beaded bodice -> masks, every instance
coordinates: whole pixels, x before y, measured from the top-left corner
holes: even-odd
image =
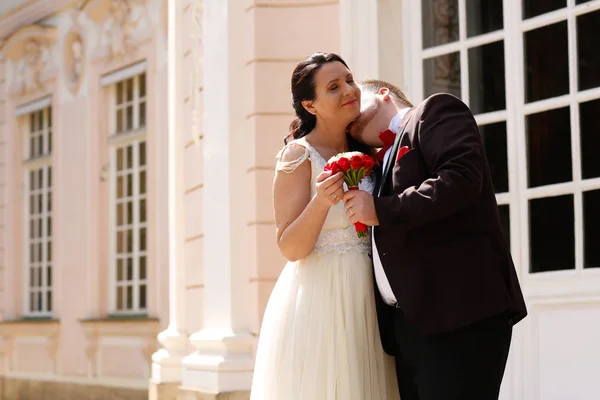
[[[331,207],[322,228],[313,251],[314,253],[335,252],[346,252],[350,250],[357,249],[363,252],[370,252],[371,246],[370,236],[363,238],[357,237],[354,226],[347,218],[343,202],[339,203]],[[305,148],[305,153],[299,159],[289,162],[282,162],[279,158],[283,151],[278,156],[277,169],[286,172],[291,172],[307,159],[311,161],[311,196],[316,195],[316,180],[318,176],[323,170],[327,162],[304,138],[292,141],[287,145],[298,144]],[[372,193],[374,188],[374,181],[372,177],[365,177],[359,185],[359,189]],[[345,183],[344,188],[347,190]]]

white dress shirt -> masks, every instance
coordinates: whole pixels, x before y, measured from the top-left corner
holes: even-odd
[[[374,236],[374,232],[377,227],[372,227],[372,248],[374,267],[375,277],[378,289],[385,303],[392,306],[396,306],[397,300],[392,290],[382,265],[375,241]],[[410,108],[405,108],[400,111],[391,121],[388,129],[397,134],[399,134],[400,125],[403,118]],[[392,150],[393,146],[386,151],[384,157],[383,166],[385,166]]]

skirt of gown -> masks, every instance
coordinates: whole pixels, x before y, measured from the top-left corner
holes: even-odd
[[[372,262],[366,253],[355,249],[343,253],[337,252],[314,253],[299,261],[288,263],[282,272],[273,290],[265,312],[259,339],[250,400],[398,400],[399,395],[393,358],[384,353],[380,340],[373,294],[373,281]]]

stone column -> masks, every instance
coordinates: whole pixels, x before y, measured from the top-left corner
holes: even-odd
[[[248,329],[247,291],[248,285],[247,269],[241,253],[246,229],[243,212],[244,208],[244,168],[245,150],[243,145],[244,103],[247,99],[244,92],[249,85],[244,79],[244,61],[242,53],[244,38],[244,9],[238,0],[204,0],[203,20],[204,68],[203,146],[204,178],[204,203],[203,216],[204,228],[203,273],[204,291],[203,329],[190,335],[190,341],[196,351],[184,359],[182,388],[187,398],[221,398],[220,394],[238,392],[232,396],[246,396],[250,388],[254,361],[252,350],[255,339]]]
[[[378,18],[378,0],[340,0],[340,35],[341,55],[349,65],[356,80],[372,79],[379,77],[379,39]],[[402,37],[398,37],[399,43]]]
[[[184,147],[181,133],[184,128],[183,109],[179,101],[183,96],[184,84],[186,80],[182,79],[182,64],[183,60],[182,45],[184,33],[181,29],[181,11],[184,6],[184,0],[168,0],[168,7],[168,198],[168,243],[169,259],[168,263],[169,275],[169,326],[157,336],[162,346],[152,357],[152,372],[150,392],[150,398],[167,398],[167,392],[175,394],[181,381],[182,359],[185,355],[188,345],[185,323],[185,288],[184,239]]]

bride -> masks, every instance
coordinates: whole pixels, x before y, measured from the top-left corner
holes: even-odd
[[[346,64],[339,56],[329,53],[316,53],[299,63],[293,72],[291,84],[293,104],[297,117],[292,123],[285,147],[278,153],[274,186],[274,204],[278,246],[281,252],[289,261],[283,270],[273,290],[265,312],[258,345],[251,395],[251,400],[386,400],[399,398],[393,359],[385,354],[381,346],[374,301],[370,238],[358,238],[353,225],[348,220],[341,200],[344,192],[343,175],[322,172],[327,160],[338,153],[350,150],[345,128],[360,114],[360,92]],[[372,192],[374,183],[371,178],[364,178],[360,188]]]

